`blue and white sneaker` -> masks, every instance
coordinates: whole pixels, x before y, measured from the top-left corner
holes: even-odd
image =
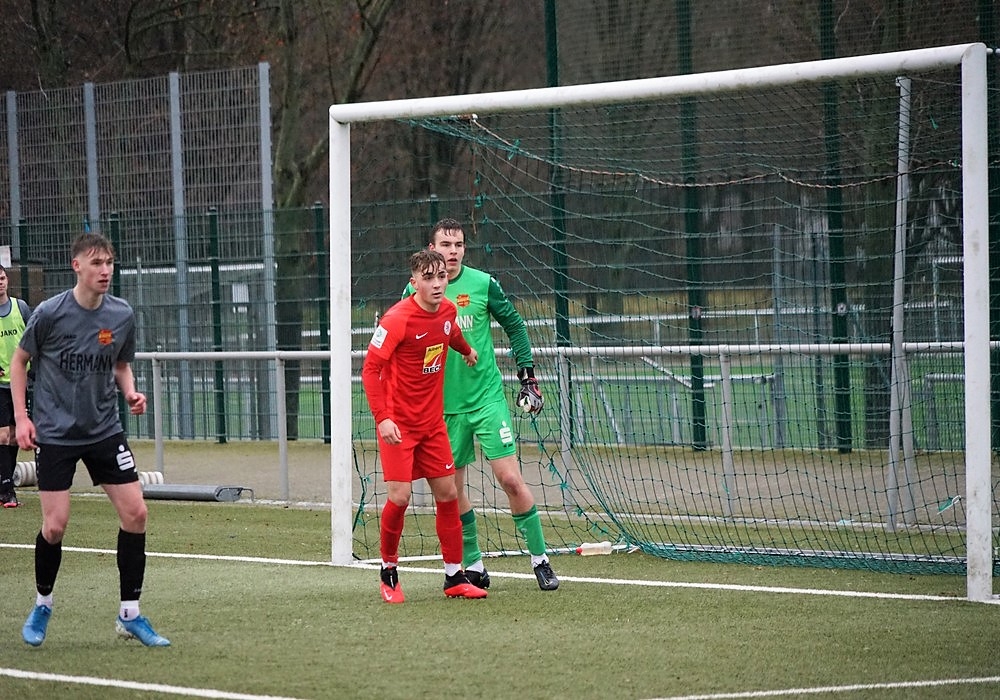
[[[131,620],[124,620],[119,616],[116,620],[116,631],[119,636],[128,639],[133,638],[137,639],[146,646],[156,646],[161,647],[170,646],[170,641],[156,633],[153,629],[148,619],[144,615]]]
[[[43,605],[36,605],[29,615],[22,628],[22,638],[28,644],[36,647],[42,644],[46,636],[47,627],[52,611],[50,607]]]

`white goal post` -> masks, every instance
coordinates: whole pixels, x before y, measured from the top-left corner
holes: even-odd
[[[484,114],[558,108],[568,106],[650,101],[668,97],[692,96],[877,75],[899,76],[914,72],[953,67],[961,67],[963,273],[965,405],[966,512],[967,596],[972,601],[998,602],[993,593],[991,430],[970,418],[990,415],[989,263],[988,248],[987,46],[980,43],[809,62],[608,83],[365,103],[332,105],[329,109],[330,175],[330,249],[340,254],[330,256],[330,364],[332,397],[351,396],[351,274],[345,274],[343,251],[351,250],[351,123],[466,114]],[[331,486],[332,564],[345,565],[352,563],[352,420],[350,400],[333,401],[331,420]]]

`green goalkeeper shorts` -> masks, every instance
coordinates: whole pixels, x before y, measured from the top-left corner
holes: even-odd
[[[474,439],[478,441],[484,457],[489,461],[516,454],[516,447],[510,412],[505,398],[470,412],[455,414],[448,414],[444,416],[452,448],[456,468],[462,468],[475,461]]]

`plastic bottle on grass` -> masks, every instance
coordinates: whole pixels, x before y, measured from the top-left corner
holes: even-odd
[[[577,553],[584,556],[597,555],[604,555],[612,553],[612,544],[608,541],[605,541],[597,543],[584,543],[575,549]]]

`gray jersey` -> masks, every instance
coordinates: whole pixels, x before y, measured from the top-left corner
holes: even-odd
[[[104,296],[101,306],[94,310],[83,309],[76,301],[71,290],[67,290],[40,303],[30,316],[19,346],[30,355],[34,375],[32,419],[35,424],[38,444],[79,445],[95,443],[123,431],[118,412],[118,392],[114,374],[116,363],[133,361],[135,353],[135,315],[126,301],[108,294]]]

